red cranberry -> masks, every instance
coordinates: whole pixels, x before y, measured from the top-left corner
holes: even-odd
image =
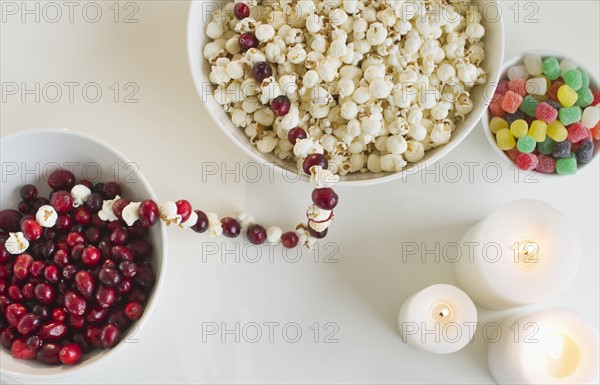
[[[5,262],[7,263],[0,264],[0,279],[7,279],[11,277],[12,275],[13,266],[12,263],[9,262]]]
[[[64,250],[60,249],[61,250],[57,250],[54,254],[53,260],[56,265],[61,268],[64,268],[70,261],[70,257],[68,252]]]
[[[108,240],[103,240],[98,243],[98,247],[97,247],[101,254],[102,258],[106,259],[111,257],[111,246],[109,238]]]
[[[85,203],[86,207],[88,207],[92,213],[96,213],[100,211],[102,209],[104,200],[103,195],[99,193],[92,193]]]
[[[8,288],[8,283],[4,280],[0,280],[0,294],[6,294],[7,286]]]
[[[97,324],[101,322],[107,317],[109,309],[108,308],[104,308],[100,306],[96,306],[90,310],[86,316],[86,319],[89,324]]]
[[[95,286],[94,278],[89,272],[84,270],[79,270],[75,275],[74,279],[76,288],[84,297],[89,298],[93,294]]]
[[[38,283],[35,287],[34,292],[37,300],[45,304],[51,304],[55,297],[55,292],[53,288],[49,284],[45,283]]]
[[[99,273],[98,276],[99,281],[106,286],[113,287],[119,284],[121,280],[121,276],[117,270],[113,268],[102,268]]]
[[[139,221],[142,225],[146,227],[150,227],[155,225],[159,218],[159,209],[157,204],[152,200],[145,200],[140,203],[138,210]]]
[[[25,300],[33,300],[35,296],[35,289],[34,291],[35,286],[33,282],[28,282],[22,287],[21,291],[23,296]]]
[[[59,214],[56,222],[55,227],[60,231],[65,231],[71,228],[72,224],[72,222],[71,217],[65,214]]]
[[[31,202],[37,197],[38,191],[36,187],[31,184],[27,184],[23,186],[20,189],[19,193],[21,198],[26,202]]]
[[[1,243],[0,246],[0,263],[4,263],[8,262],[11,258],[12,255],[6,249],[3,242],[0,242]]]
[[[85,318],[85,317],[77,315],[69,315],[68,323],[71,328],[76,329],[81,329],[86,325]]]
[[[302,169],[303,167],[303,171],[307,174],[310,175],[310,168],[314,166],[320,166],[324,169],[328,169],[328,162],[326,158],[323,154],[314,153],[309,155],[304,159]]]
[[[110,235],[110,240],[113,244],[118,245],[124,245],[128,242],[129,235],[127,230],[123,228],[117,228],[112,231]]]
[[[137,272],[137,267],[135,263],[130,261],[125,260],[127,261],[122,261],[119,265],[119,269],[122,273],[124,277],[130,278],[134,276]]]
[[[131,261],[133,260],[133,256],[131,252],[128,247],[120,245],[116,245],[111,248],[111,252],[110,252],[112,259],[113,259],[117,261]]]
[[[28,348],[34,351],[38,351],[42,346],[43,345],[43,341],[41,337],[37,335],[33,335],[35,336],[31,336],[26,339],[26,344]]]
[[[69,264],[63,268],[62,275],[66,282],[72,282],[75,276],[79,269],[75,265],[71,264]]]
[[[8,209],[0,211],[0,229],[7,232],[16,232],[20,231],[20,221],[22,217],[21,213],[15,210]]]
[[[295,127],[288,131],[288,139],[292,145],[295,145],[297,141],[298,140],[302,139],[306,139],[308,136],[307,132],[302,128],[300,127]]]
[[[138,238],[144,238],[148,235],[149,231],[149,229],[141,224],[138,220],[132,224],[133,225],[128,228],[129,234],[131,237]]]
[[[19,321],[16,327],[18,332],[25,336],[29,335],[36,331],[40,327],[41,323],[38,317],[31,313],[23,315]]]
[[[89,227],[89,228],[85,230],[85,236],[88,241],[88,242],[95,243],[99,242],[99,241],[101,237],[101,233],[99,228],[94,226],[95,227]]]
[[[199,210],[195,210],[196,215],[197,214],[198,218],[196,222],[197,223],[190,227],[194,231],[198,233],[202,233],[206,231],[208,228],[209,224],[207,216],[203,211]]]
[[[82,179],[77,183],[83,185],[89,189],[92,190],[93,186],[92,182],[87,179]]]
[[[101,182],[97,182],[92,189],[92,192],[101,194],[103,197],[105,196],[104,189],[105,184]]]
[[[93,347],[89,344],[86,341],[82,332],[78,332],[73,335],[72,340],[75,343],[80,346],[84,354],[89,352],[93,350]]]
[[[328,232],[328,229],[323,230],[325,231],[319,232],[313,230],[309,225],[308,228],[309,233],[312,237],[320,239],[325,238]]]
[[[267,236],[266,229],[262,226],[258,224],[253,224],[248,227],[247,232],[247,237],[249,241],[253,244],[258,245],[263,244],[266,240]]]
[[[32,350],[27,346],[24,338],[18,338],[13,341],[11,348],[11,355],[18,359],[32,359],[36,357],[36,351]]]
[[[138,289],[134,289],[134,290],[130,292],[127,296],[127,299],[130,301],[138,302],[142,303],[145,302],[146,298],[146,294],[142,291]]]
[[[137,268],[137,272],[133,279],[135,283],[143,288],[149,288],[153,286],[156,278],[153,268],[149,263],[145,262],[138,265]]]
[[[284,95],[280,95],[273,99],[271,103],[271,110],[278,116],[284,116],[289,112],[291,107],[291,103],[288,97]]]
[[[333,189],[329,188],[319,188],[313,190],[312,195],[312,199],[314,204],[318,207],[324,210],[333,210],[337,206],[338,202],[338,196]]]
[[[10,349],[11,346],[13,342],[17,337],[17,332],[15,328],[11,326],[9,326],[1,331],[0,334],[0,341],[1,345],[5,347],[6,349]]]
[[[80,346],[74,343],[70,343],[63,346],[60,350],[59,354],[59,358],[62,363],[66,365],[73,365],[79,362],[81,358],[82,354],[82,350]]]
[[[47,259],[51,258],[54,253],[56,249],[56,245],[53,241],[49,240],[48,240],[43,244],[42,251],[42,256]],[[53,231],[52,229],[48,229],[46,230]],[[46,239],[50,237],[46,235]]]
[[[48,307],[40,304],[34,306],[32,310],[33,314],[37,316],[41,321],[45,321],[46,320],[50,317],[50,313]]]
[[[49,200],[45,198],[41,197],[37,197],[39,198],[34,199],[32,203],[32,208],[34,212],[38,212],[36,211],[41,207],[49,204]]]
[[[116,182],[112,181],[107,183],[103,186],[103,191],[107,199],[114,199],[116,196],[121,194],[121,186]]]
[[[30,268],[32,264],[33,260],[32,256],[28,254],[21,254],[15,259],[13,267],[13,273],[16,278],[21,280],[26,278],[29,274]]]
[[[127,199],[122,198],[114,202],[113,207],[113,212],[116,217],[120,220],[123,220],[122,216],[122,212],[125,207],[131,203],[128,199]]]
[[[21,230],[26,238],[30,241],[34,241],[40,238],[43,234],[43,230],[40,224],[36,221],[32,219],[26,219],[21,224]]]
[[[221,224],[223,231],[223,235],[230,238],[234,238],[238,236],[239,235],[241,230],[239,222],[235,219],[230,217],[226,217],[221,219]]]
[[[22,295],[21,290],[17,285],[11,285],[10,287],[9,285],[7,292],[8,296],[12,301],[19,302],[23,299]]]
[[[117,286],[117,290],[119,294],[125,294],[129,293],[132,287],[131,281],[128,279],[123,279],[119,285]]]
[[[253,67],[253,76],[254,78],[259,84],[263,82],[263,80],[271,76],[272,76],[273,73],[271,65],[264,61],[256,63]]]
[[[98,348],[102,348],[102,344],[100,340],[100,335],[102,330],[103,329],[98,326],[94,325],[89,325],[86,329],[84,333],[84,337],[86,341],[87,342],[94,347]]]
[[[248,32],[239,36],[238,41],[238,43],[242,51],[246,51],[252,48],[254,48],[258,46],[258,40],[253,33]]]
[[[71,247],[75,246],[77,244],[81,244],[85,243],[85,239],[83,235],[81,233],[71,231],[67,236],[66,240],[67,244]]]
[[[67,335],[67,327],[64,323],[55,321],[51,322],[45,324],[41,326],[40,332],[39,334],[42,339],[46,341],[51,340],[60,340]]]
[[[31,266],[30,268],[30,272],[31,276],[35,278],[39,278],[42,277],[45,266],[44,262],[40,260],[37,260],[33,261]]]
[[[52,194],[50,198],[50,203],[55,209],[58,213],[66,213],[70,211],[73,207],[73,201],[70,192],[60,190],[62,191],[57,191]]]
[[[105,325],[100,334],[100,340],[103,348],[111,348],[115,346],[118,342],[120,337],[120,330],[118,326],[113,323]]]
[[[62,190],[66,190],[70,191],[75,184],[75,176],[70,171],[61,169],[53,172],[48,179],[48,183],[51,188],[55,191]]]
[[[6,318],[8,322],[12,326],[17,326],[19,321],[27,312],[26,308],[22,304],[14,303],[7,306],[6,311]]]
[[[250,9],[248,5],[244,3],[236,3],[233,10],[234,12],[234,16],[239,20],[241,20],[247,18],[250,14]]]
[[[45,343],[42,347],[37,353],[37,359],[43,363],[49,365],[55,365],[60,363],[59,354],[61,347],[59,344],[51,343]]]
[[[84,265],[88,266],[92,266],[97,264],[100,260],[101,257],[100,250],[93,246],[87,246],[82,252],[81,257],[81,261]]]
[[[31,204],[30,204],[26,202],[23,201],[19,202],[17,207],[20,212],[24,214],[34,214],[33,208]]]
[[[82,225],[88,225],[91,221],[91,214],[88,208],[84,206],[81,206],[76,209],[75,210],[73,217],[76,222]]]
[[[117,294],[115,290],[111,287],[104,286],[100,286],[96,292],[96,296],[95,297],[98,303],[101,307],[108,308],[115,302],[117,298]]]
[[[129,243],[127,246],[133,255],[135,259],[141,259],[149,257],[152,252],[152,245],[148,242],[144,240],[140,239],[136,239]]]
[[[142,317],[143,311],[143,305],[137,302],[130,302],[125,305],[124,309],[124,313],[130,320],[135,321]]]
[[[54,308],[52,312],[52,319],[58,322],[64,322],[66,319],[66,314],[64,310],[60,308]]]
[[[192,212],[192,207],[190,203],[186,200],[179,200],[175,202],[175,203],[177,207],[177,214],[181,216],[181,223],[186,222],[189,218]]]
[[[79,295],[72,291],[65,292],[64,300],[64,304],[65,308],[69,314],[79,316],[83,315],[85,312],[87,304],[83,298]]]
[[[59,275],[59,271],[57,267],[53,265],[49,265],[44,268],[44,277],[48,282],[55,283],[60,279]]]

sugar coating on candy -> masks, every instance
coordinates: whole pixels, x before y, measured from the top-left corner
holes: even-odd
[[[502,106],[503,110],[509,113],[515,113],[518,109],[520,105],[524,98],[518,94],[514,92],[509,90],[505,94],[502,100]]]
[[[531,137],[537,142],[542,142],[546,139],[547,131],[547,126],[546,122],[540,120],[536,120],[531,123],[528,133],[526,134]]]
[[[557,95],[559,102],[565,107],[570,107],[574,105],[577,101],[579,96],[576,91],[572,89],[569,85],[565,84],[559,88]]]
[[[512,135],[516,138],[519,138],[525,135],[527,135],[528,129],[528,125],[526,121],[522,119],[518,119],[516,120],[510,124],[510,131]]]
[[[543,154],[539,154],[538,157],[538,164],[535,169],[536,171],[548,174],[551,174],[555,172],[556,166],[556,160],[549,156]]]
[[[496,134],[500,129],[509,128],[509,124],[508,123],[505,119],[498,117],[493,117],[490,122],[489,126],[492,133]]]
[[[564,82],[560,80],[557,80],[553,82],[548,90],[547,94],[549,98],[558,101],[557,95],[560,88],[560,87],[564,85]]]
[[[556,173],[560,175],[572,175],[576,173],[577,169],[577,159],[574,157],[567,157],[569,158],[557,159],[556,162]]]
[[[526,116],[522,111],[518,110],[513,114],[507,114],[506,119],[510,126],[513,122],[519,119],[525,119],[526,117]]]
[[[546,136],[545,140],[541,142],[538,142],[537,147],[537,151],[541,154],[547,155],[551,155],[554,151],[555,141],[553,140],[548,136]]]
[[[581,73],[582,83],[582,88],[589,88],[590,84],[590,80],[589,75],[587,72],[580,69],[579,68],[580,75]]]
[[[539,104],[539,101],[532,96],[530,95],[526,95],[528,96],[525,96],[519,108],[522,112],[534,118],[536,109]]]
[[[512,66],[508,69],[507,74],[509,80],[522,79],[528,79],[529,75],[529,74],[525,65],[516,65]]]
[[[600,121],[600,107],[594,107],[590,106],[585,108],[583,112],[581,120],[581,124],[586,128],[591,129]]]
[[[578,97],[576,102],[577,106],[584,108],[592,104],[594,97],[590,89],[588,88],[583,88],[578,91],[577,92]]]
[[[577,122],[581,120],[582,112],[581,107],[577,106],[574,106],[566,108],[561,108],[559,112],[559,119],[561,123],[565,126],[567,126]]]
[[[506,151],[505,152],[510,159],[515,163],[518,156],[520,153],[516,147]]]
[[[535,154],[527,153],[522,153],[517,156],[516,163],[518,168],[522,170],[527,171],[534,170],[537,166],[539,162],[538,158]]]
[[[576,158],[578,162],[583,164],[587,163],[593,158],[594,144],[591,139],[582,142],[576,152]]]
[[[547,99],[546,102],[547,103],[552,107],[555,108],[558,112],[562,107],[563,106],[559,102],[552,99]]]
[[[561,142],[567,139],[568,133],[567,129],[564,126],[559,120],[555,120],[555,121],[551,123],[547,126],[547,130],[546,135],[556,142]]]
[[[595,141],[600,141],[600,122],[598,123],[597,123],[595,127],[590,130],[590,133]]]
[[[564,141],[555,143],[554,152],[553,150],[552,156],[555,158],[566,158],[570,157],[571,153],[571,144],[569,141],[565,140]]]
[[[580,122],[576,122],[567,128],[568,133],[567,140],[571,143],[577,143],[589,137],[590,137],[590,133],[588,129],[583,126]]]
[[[542,65],[542,70],[543,74],[551,80],[555,80],[559,78],[561,74],[561,70],[558,61],[555,57],[548,57],[543,60]]]
[[[548,83],[547,79],[542,77],[543,78],[531,78],[526,81],[526,93],[533,95],[545,95],[548,87]]]
[[[516,143],[515,139],[509,129],[500,129],[496,135],[496,141],[498,148],[504,151],[509,150],[515,147]]]
[[[524,65],[525,65],[528,72],[531,76],[538,76],[542,74],[542,59],[540,55],[532,54],[527,54],[524,58]]]
[[[517,148],[520,152],[525,153],[532,153],[536,148],[536,141],[531,137],[527,135],[524,135],[519,138],[517,142]]]
[[[555,121],[559,113],[558,111],[547,103],[542,101],[536,108],[535,117],[540,120],[542,120],[547,123],[551,123]]]
[[[515,79],[509,81],[509,90],[514,92],[518,94],[523,97],[528,94],[527,93],[527,88],[528,80],[522,79]]]
[[[565,74],[568,71],[574,69],[578,68],[577,67],[576,63],[569,59],[566,58],[561,60],[560,65],[561,72],[561,76]]]
[[[562,77],[566,85],[568,85],[572,90],[576,91],[580,89],[583,85],[582,72],[577,69],[572,69],[565,72]]]
[[[598,106],[600,103],[600,91],[597,91],[593,93],[593,97],[594,97],[593,101],[591,105],[596,106]]]
[[[509,80],[503,79],[505,80],[500,80],[496,89],[495,93],[499,94],[500,95],[504,95],[509,89]]]
[[[505,112],[503,108],[502,107],[502,101],[497,101],[499,102],[494,102],[490,103],[489,108],[489,109],[493,116],[500,117],[501,117],[505,116]]]

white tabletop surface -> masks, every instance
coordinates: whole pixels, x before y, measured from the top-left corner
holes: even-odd
[[[425,264],[414,258],[402,262],[402,245],[412,241],[429,248],[459,240],[466,229],[502,204],[518,198],[538,198],[550,202],[573,222],[582,240],[583,261],[575,282],[553,301],[518,310],[563,306],[583,313],[597,326],[599,322],[599,161],[575,177],[543,179],[533,183],[514,179],[514,172],[490,149],[479,124],[468,138],[438,164],[438,170],[378,186],[338,189],[341,200],[334,225],[315,258],[306,251],[295,264],[285,260],[280,249],[263,248],[260,261],[252,263],[257,250],[244,248],[242,241],[214,241],[203,235],[170,229],[167,282],[156,311],[146,327],[135,335],[136,342],[79,376],[63,379],[59,383],[331,383],[494,383],[486,363],[486,344],[480,333],[465,349],[453,355],[435,356],[417,352],[401,342],[396,326],[397,309],[410,294],[434,283],[455,283],[452,264],[429,257]],[[138,164],[161,200],[189,199],[196,208],[227,215],[244,208],[266,225],[292,226],[302,220],[311,189],[308,184],[288,182],[265,167],[257,179],[254,165],[214,125],[203,108],[189,73],[186,54],[186,20],[189,1],[146,1],[120,2],[117,23],[113,2],[98,1],[103,16],[95,24],[85,20],[80,11],[88,2],[77,2],[71,23],[65,5],[61,21],[50,23],[55,13],[41,14],[40,22],[5,12],[6,1],[2,1],[1,48],[1,135],[36,127],[64,127],[90,133],[114,145]],[[506,57],[530,48],[564,51],[599,74],[599,1],[564,1],[502,2],[506,34]],[[98,103],[87,102],[80,93],[84,85],[94,83],[103,91]],[[486,182],[482,170],[486,164],[499,163],[503,174],[497,183]],[[61,101],[50,103],[55,94],[42,94],[52,81],[62,86]],[[479,311],[482,322],[503,318],[508,312]],[[37,81],[42,93],[39,102],[21,90],[34,88]],[[235,328],[240,327],[240,342],[222,330]],[[70,102],[66,82],[79,82]],[[218,326],[217,335],[203,335],[203,327]],[[255,322],[261,327],[262,337],[253,344]],[[11,84],[21,87],[16,96],[4,91]],[[292,343],[296,326],[303,332],[297,343]],[[126,96],[135,91],[136,103],[125,103]],[[470,179],[468,162],[478,162]],[[122,22],[130,14],[136,19],[137,23]],[[269,323],[275,326],[271,341]],[[91,8],[87,20],[95,17]]]

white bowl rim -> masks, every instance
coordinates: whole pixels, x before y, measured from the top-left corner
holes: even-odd
[[[577,173],[569,175],[563,175],[555,173],[550,174],[539,172],[535,170],[525,171],[518,169],[515,162],[509,158],[505,152],[499,149],[496,143],[495,138],[489,127],[490,116],[489,112],[489,108],[486,108],[481,118],[482,124],[487,141],[494,150],[503,160],[520,171],[518,172],[531,173],[537,177],[545,178],[568,177],[578,175],[590,165],[596,161],[599,156],[600,150],[597,145],[592,159],[588,163],[581,165],[578,162]],[[600,83],[596,75],[592,72],[584,65],[580,65],[578,61],[572,59],[573,57],[559,51],[543,49],[533,49],[519,52],[508,59],[502,64],[501,77],[504,78],[508,68],[520,62],[527,54],[537,54],[543,57],[552,56],[558,59],[568,59],[573,61],[577,66],[588,74],[590,78],[590,84],[595,83],[600,90]]]
[[[487,111],[489,103],[484,101],[485,105],[471,128],[460,133],[460,135],[453,136],[451,140],[443,146],[444,151],[440,151],[425,161],[424,161],[398,172],[388,172],[382,173],[382,176],[361,180],[346,180],[342,176],[337,184],[339,187],[350,187],[371,186],[405,178],[422,170],[437,162],[444,156],[448,154],[470,134],[481,119],[484,112]],[[200,91],[202,88],[203,80],[201,77],[202,71],[197,72],[192,65],[193,49],[198,49],[198,47],[192,47],[190,37],[193,32],[192,25],[193,13],[201,4],[207,0],[201,1],[191,1],[188,13],[187,26],[187,42],[188,64],[197,92],[201,99]],[[279,165],[261,157],[246,147],[237,139],[233,138],[232,142],[252,159],[260,164],[268,164],[272,167],[279,173],[287,173],[291,170],[285,170]],[[500,41],[497,48],[500,52],[500,61],[503,62],[505,54],[505,40],[504,19],[502,14],[500,14],[498,20],[494,22],[499,24]],[[226,137],[230,137],[229,133],[220,123],[215,111],[206,107],[205,109],[211,117],[213,122]],[[498,74],[494,79],[489,78],[487,84],[493,84],[493,90],[494,92],[502,72],[502,63],[500,63]],[[301,180],[308,181],[307,175],[301,175]],[[499,3],[500,0],[488,0],[492,2]],[[208,0],[212,2],[223,1],[225,0]],[[205,80],[209,80],[207,75]]]
[[[79,374],[95,366],[104,361],[106,357],[115,355],[117,351],[121,350],[124,343],[123,338],[116,346],[103,352],[103,357],[88,365],[83,365],[85,360],[77,365],[66,368],[64,372],[49,374],[38,374],[14,372],[5,368],[0,364],[0,373],[11,378],[25,380],[35,380],[64,378]],[[89,141],[107,150],[126,163],[131,162],[129,158],[111,145],[99,139],[92,135],[71,129],[61,128],[44,127],[38,128],[25,129],[0,137],[1,141],[17,138],[22,136],[33,135],[40,133],[54,133],[72,135]],[[162,221],[159,222],[162,248],[160,249],[161,257],[161,263],[160,272],[155,283],[153,295],[149,300],[142,316],[135,324],[138,328],[138,330],[142,330],[151,316],[155,311],[160,294],[164,285],[167,262],[167,236],[166,227]],[[155,193],[151,186],[140,170],[136,176],[150,195],[147,199],[151,199],[157,201]]]

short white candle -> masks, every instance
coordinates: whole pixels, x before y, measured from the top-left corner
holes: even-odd
[[[489,367],[497,383],[506,384],[597,384],[599,379],[599,355],[598,334],[590,322],[572,311],[561,309],[547,309],[529,315],[512,317],[501,324],[502,337],[498,341],[489,345],[488,360]]]
[[[398,324],[402,340],[414,348],[421,351],[443,354],[456,352],[464,347],[473,337],[477,324],[477,311],[473,302],[464,292],[455,286],[444,284],[437,284],[428,287],[414,294],[404,302],[399,312]]]
[[[501,207],[469,230],[463,237],[461,245],[469,251],[454,265],[459,284],[478,304],[491,309],[499,309],[536,303],[553,298],[562,292],[574,279],[580,263],[580,244],[575,230],[563,215],[547,203],[537,200],[528,199],[514,201]]]

